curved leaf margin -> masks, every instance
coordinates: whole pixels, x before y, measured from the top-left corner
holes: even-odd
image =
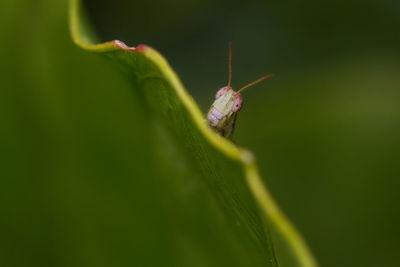
[[[262,181],[258,169],[255,158],[251,152],[245,149],[238,147],[225,138],[218,135],[206,124],[204,117],[200,109],[194,100],[187,92],[182,83],[165,58],[156,50],[146,45],[141,44],[136,47],[130,47],[121,41],[116,40],[103,43],[97,42],[90,29],[87,22],[81,21],[84,19],[82,7],[80,0],[70,0],[69,20],[71,36],[76,45],[86,50],[97,53],[101,53],[115,51],[125,51],[128,53],[140,53],[157,66],[166,79],[172,86],[175,90],[178,97],[192,118],[195,125],[209,143],[229,158],[241,164],[244,170],[246,182],[261,210],[263,216],[270,221],[287,241],[300,266],[309,267],[318,267],[317,263],[303,238],[290,221],[282,212],[274,200],[267,188]]]

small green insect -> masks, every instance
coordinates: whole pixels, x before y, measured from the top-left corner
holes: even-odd
[[[256,84],[273,76],[273,74],[269,74],[265,76],[260,78],[253,82],[243,87],[236,92],[235,92],[231,86],[232,66],[232,43],[229,43],[229,74],[228,85],[219,89],[216,95],[215,100],[210,109],[207,115],[207,121],[210,127],[211,127],[218,133],[223,136],[227,138],[232,139],[233,132],[235,127],[237,113],[242,107],[243,101],[242,97],[240,93],[246,89]]]

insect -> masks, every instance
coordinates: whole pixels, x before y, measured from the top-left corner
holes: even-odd
[[[275,75],[269,74],[254,81],[243,87],[236,92],[235,92],[231,86],[232,68],[232,43],[229,43],[229,65],[228,63],[229,74],[228,85],[218,90],[216,94],[214,103],[211,106],[209,111],[207,115],[207,121],[210,127],[214,129],[218,133],[223,136],[227,138],[232,139],[233,132],[235,127],[236,120],[238,111],[242,108],[243,100],[241,94],[244,90]]]

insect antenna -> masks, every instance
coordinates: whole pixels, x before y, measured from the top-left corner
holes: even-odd
[[[229,74],[228,83],[228,87],[229,89],[231,85],[232,73],[232,42],[229,42],[229,55],[228,68]]]
[[[236,95],[248,88],[252,86],[265,80],[274,76],[274,74],[269,74],[256,80],[252,82],[238,90],[235,94]]]

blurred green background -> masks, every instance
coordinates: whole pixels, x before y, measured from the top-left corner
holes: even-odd
[[[89,15],[101,40],[120,39],[133,46],[143,42],[160,51],[169,61],[205,113],[218,89],[225,85],[227,78],[227,42],[233,41],[233,87],[237,88],[267,73],[273,72],[277,76],[244,93],[244,107],[238,117],[235,141],[256,154],[263,178],[282,208],[298,227],[322,266],[399,266],[400,204],[400,3],[394,0],[374,1],[189,1],[156,1],[86,0]],[[7,0],[0,3],[1,71],[0,109],[1,131],[0,233],[7,242],[0,242],[0,261],[11,266],[32,266],[32,256],[53,255],[48,260],[48,266],[73,266],[74,262],[64,261],[58,251],[66,251],[77,259],[86,259],[81,252],[94,247],[101,253],[102,246],[91,246],[101,238],[94,234],[100,231],[109,236],[122,234],[106,223],[134,210],[124,199],[136,193],[145,202],[160,201],[139,188],[158,188],[145,178],[133,181],[128,173],[137,172],[138,177],[150,176],[154,171],[149,164],[151,157],[144,149],[139,157],[135,151],[149,142],[141,109],[132,105],[130,87],[122,81],[112,66],[97,56],[82,51],[71,43],[67,26],[67,1],[19,1]],[[136,223],[149,230],[156,229],[163,215],[144,209],[143,213],[155,223],[149,226],[148,219]],[[115,244],[115,251],[109,251],[115,258],[133,248]],[[33,252],[26,260],[17,254],[22,246]],[[102,221],[93,231],[92,218]],[[169,236],[160,229],[160,239],[168,240]],[[108,177],[119,176],[120,186]],[[86,229],[81,226],[86,217],[90,217]],[[55,180],[51,177],[64,175],[70,178]],[[69,225],[70,229],[57,229],[57,225]],[[104,202],[90,203],[93,196]],[[141,242],[147,242],[146,237],[134,236]],[[112,219],[102,218],[105,209]],[[120,192],[121,185],[127,186],[126,192]],[[64,237],[68,242],[56,242]],[[49,236],[41,235],[44,228]],[[167,248],[166,257],[172,257]],[[150,169],[137,168],[148,165]],[[128,240],[132,233],[125,233]]]

